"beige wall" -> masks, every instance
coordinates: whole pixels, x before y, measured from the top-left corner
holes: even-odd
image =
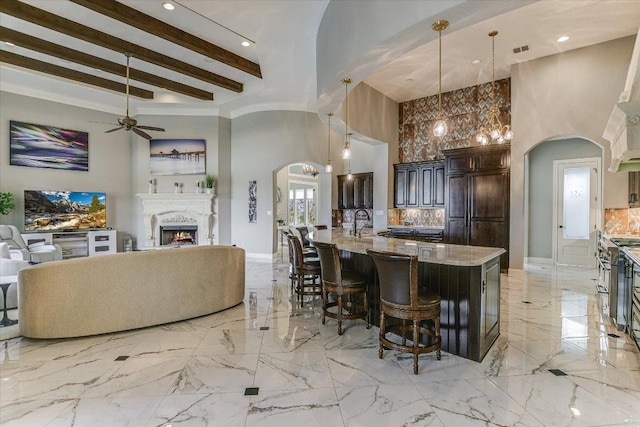
[[[612,110],[623,88],[633,48],[634,37],[628,37],[519,64],[512,66],[512,123],[515,136],[512,143],[511,186],[510,268],[522,269],[524,254],[524,189],[525,175],[524,159],[527,152],[546,139],[562,136],[578,136],[592,141],[603,147],[604,155],[603,161],[604,179],[604,208],[626,207],[627,173],[609,173],[607,169],[611,160],[611,153],[608,142],[601,137]]]

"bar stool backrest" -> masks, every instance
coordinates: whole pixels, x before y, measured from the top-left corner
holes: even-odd
[[[335,244],[324,243],[320,242],[314,242],[314,245],[317,251],[320,262],[323,282],[337,285],[341,285],[342,280],[341,271],[341,264],[337,247]]]
[[[291,234],[288,238],[290,261],[292,263],[293,267],[296,271],[302,267],[304,261],[303,256],[302,247],[298,238]]]
[[[307,238],[307,236],[309,232],[308,228],[305,226],[303,227],[298,227],[296,228],[300,235],[302,240],[302,245],[305,247],[310,247],[310,242]]]
[[[379,251],[367,250],[367,252],[374,261],[378,274],[381,300],[397,305],[405,306],[414,310],[418,310],[418,285],[417,274],[418,260],[417,256],[413,256]]]

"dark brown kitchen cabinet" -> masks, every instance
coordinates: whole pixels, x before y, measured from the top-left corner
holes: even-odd
[[[508,251],[501,256],[501,266],[505,271],[509,267],[509,199],[510,177],[510,144],[466,148],[443,151],[446,163],[445,210],[445,239],[446,243],[479,246],[500,247]]]
[[[338,175],[338,209],[356,209],[360,208],[369,209],[373,209],[373,172],[352,174],[352,179],[347,179],[347,175]]]
[[[398,164],[394,165],[395,174],[394,185],[394,206],[397,208],[421,208],[440,207],[444,206],[444,164],[441,162],[420,162],[412,163]]]
[[[628,195],[629,195],[628,199],[629,207],[631,208],[640,207],[640,172],[628,172]]]

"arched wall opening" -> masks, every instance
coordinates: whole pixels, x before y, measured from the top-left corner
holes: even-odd
[[[566,136],[557,136],[540,141],[524,154],[525,172],[524,199],[525,203],[524,250],[525,262],[546,263],[550,264],[554,262],[553,257],[553,217],[555,213],[553,209],[554,161],[587,158],[599,158],[604,161],[604,150],[602,146],[592,140],[579,136]],[[602,202],[596,215],[598,228],[602,228]],[[598,178],[602,189],[603,183],[603,172],[599,171]]]

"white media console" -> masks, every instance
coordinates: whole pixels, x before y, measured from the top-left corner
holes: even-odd
[[[70,258],[112,254],[117,252],[117,234],[116,230],[92,230],[90,231],[77,231],[26,233],[21,235],[27,245],[39,242],[44,242],[50,244],[57,244],[62,248],[63,258],[67,259]]]

